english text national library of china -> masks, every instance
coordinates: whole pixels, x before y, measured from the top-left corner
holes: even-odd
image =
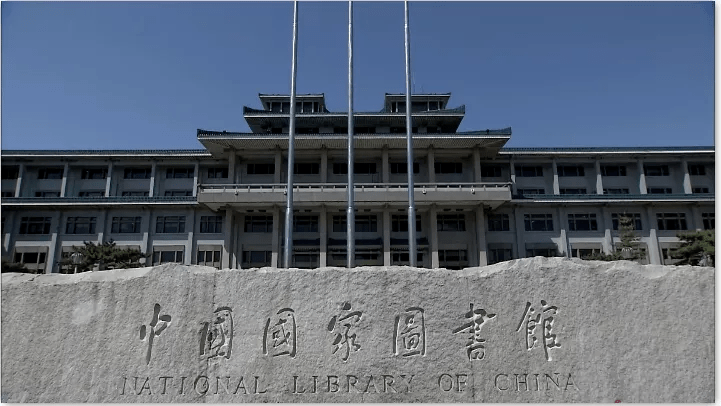
[[[663,147],[503,148],[511,135],[511,128],[457,132],[466,108],[448,108],[449,93],[412,95],[414,166],[418,266],[455,269],[532,256],[582,257],[595,252],[611,252],[619,241],[619,216],[631,217],[649,264],[673,263],[668,252],[679,244],[678,232],[714,228],[714,147]],[[137,248],[148,255],[148,264],[175,262],[230,268],[282,266],[287,166],[290,96],[260,94],[262,109],[243,108],[250,133],[198,130],[196,135],[204,150],[2,150],[2,257],[32,269],[60,272],[59,260],[85,241],[115,241],[118,246]],[[323,94],[297,95],[294,176],[293,267],[309,268],[346,265],[346,235],[348,115],[327,111]],[[386,94],[382,111],[355,113],[355,265],[408,265],[408,210],[405,94]]]

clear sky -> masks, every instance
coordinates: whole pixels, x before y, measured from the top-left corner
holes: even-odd
[[[714,145],[714,3],[681,2],[507,2],[410,2],[412,69],[416,92],[439,93],[451,92],[450,107],[466,104],[466,116],[459,130],[513,127],[508,147]],[[258,93],[290,93],[293,6],[291,2],[2,2],[2,149],[178,149],[201,148],[195,129],[249,131],[242,115],[242,105],[260,108]],[[384,93],[405,93],[403,2],[355,2],[354,7],[355,111],[380,111]],[[324,93],[330,111],[347,111],[347,2],[300,2],[297,93]]]

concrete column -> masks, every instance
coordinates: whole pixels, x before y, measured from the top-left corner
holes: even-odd
[[[649,226],[649,235],[648,244],[649,262],[652,264],[662,264],[659,248],[657,233],[657,222],[655,217],[655,213],[653,213],[651,206],[647,206],[645,211],[647,219],[647,223]]]
[[[235,175],[236,169],[236,151],[232,149],[229,151],[228,176],[229,183],[234,184],[236,183],[236,179]]]
[[[682,159],[683,179],[683,186],[684,194],[691,194],[693,193],[690,176],[688,166],[688,162],[684,159],[683,161]]]
[[[435,156],[433,146],[430,146],[427,153],[428,169],[428,182],[430,183],[434,183],[436,182],[435,177]]]
[[[57,222],[56,226],[52,229],[51,240],[48,249],[48,254],[46,260],[46,268],[45,273],[59,273],[59,267],[56,267],[55,262],[60,260],[60,251],[58,245],[60,242],[57,236],[61,233],[61,228],[63,224],[65,216],[61,211],[57,217]]]
[[[280,226],[281,228],[280,219],[280,215],[278,207],[273,207],[273,220],[272,243],[271,266],[278,268],[282,266],[279,260],[279,244]]]
[[[109,197],[111,195],[112,177],[113,177],[114,163],[113,161],[110,161],[108,165],[105,190],[105,197]]]
[[[200,162],[196,161],[194,166],[194,170],[193,191],[193,197],[197,197],[199,182],[198,183],[199,177],[199,163]]]
[[[558,177],[557,164],[555,157],[552,161],[553,182],[553,194],[555,195],[559,195],[560,193],[559,181]]]
[[[476,218],[476,247],[478,254],[478,266],[484,266],[488,265],[487,256],[486,236],[485,215],[483,205],[480,205],[476,210],[475,216]]]
[[[693,229],[694,229],[694,226],[696,231],[700,231],[703,230],[703,219],[699,207],[695,205],[691,207],[692,213],[692,220],[693,226],[688,228]]]
[[[391,216],[388,208],[386,206],[383,210],[382,215],[383,239],[383,266],[391,266],[390,238],[391,224]]]
[[[232,244],[232,240],[233,210],[230,208],[226,208],[225,212],[223,228],[223,244],[222,261],[221,265],[222,269],[227,269],[231,267]]]
[[[281,183],[282,161],[282,152],[280,149],[276,149],[275,153],[274,162],[275,169],[274,172],[274,183],[279,184]],[[293,168],[288,169],[293,171]]]
[[[184,264],[189,265],[194,263],[193,259],[195,252],[194,246],[195,214],[195,210],[190,208],[187,215],[186,226],[188,237],[185,244],[185,249]],[[197,173],[197,167],[196,170]]]
[[[154,197],[155,195],[155,187],[156,167],[157,166],[156,161],[152,163],[150,180],[149,193],[149,197]]]
[[[517,193],[516,181],[515,162],[513,158],[511,158],[509,162],[510,173],[511,185],[511,189],[512,195],[516,195]]]
[[[16,235],[15,226],[16,228],[19,217],[19,212],[14,212],[6,219],[5,232],[3,236],[3,251],[8,255],[12,255],[11,249],[13,245],[13,236]],[[13,261],[13,258],[10,258],[10,261]]]
[[[321,183],[327,183],[328,181],[328,152],[327,148],[323,147],[322,146],[321,152],[320,175],[321,179]]]
[[[603,222],[604,230],[604,237],[602,243],[603,252],[606,254],[611,254],[614,250],[613,246],[612,233],[612,220],[610,210],[608,206],[604,206],[602,209]]]
[[[20,162],[19,167],[18,174],[18,178],[16,182],[15,192],[14,196],[17,197],[21,197],[21,194],[23,179],[25,175],[25,164]]]
[[[143,232],[142,243],[140,247],[141,251],[147,255],[146,266],[152,265],[152,247],[150,244],[150,240],[149,235],[152,229],[153,231],[155,226],[152,222],[152,209],[148,208],[143,214],[141,221],[141,227],[144,231]],[[142,227],[142,223],[146,225],[146,227]]]
[[[596,184],[596,194],[601,195],[603,194],[603,185],[600,161],[601,160],[597,159],[595,161]]]
[[[382,150],[382,182],[385,184],[390,183],[389,157],[388,151],[388,147],[384,146]]]
[[[473,158],[474,178],[474,182],[479,183],[482,181],[481,176],[480,151],[479,147],[474,147],[473,151],[472,160]]]
[[[100,221],[97,222],[98,234],[97,244],[102,244],[104,241],[105,230],[106,230],[109,212],[109,210],[105,209],[107,210],[103,210],[99,218]]]
[[[437,209],[434,203],[430,208],[430,220],[431,242],[431,269],[439,268],[438,244],[437,215]]]
[[[514,207],[514,213],[516,236],[516,244],[514,244],[514,258],[523,258],[526,256],[525,243],[525,227],[524,218],[521,212],[518,207]]]
[[[66,162],[64,166],[62,181],[61,186],[60,197],[66,197],[67,195],[67,190],[69,166],[69,162]]]
[[[327,209],[325,205],[322,205],[321,208],[319,218],[320,245],[319,264],[320,267],[327,267],[327,254],[328,230],[327,213]]]
[[[567,236],[567,228],[568,222],[566,210],[562,207],[558,207],[557,212],[559,219],[560,239],[559,244],[559,248],[562,254],[566,257],[570,257],[569,246]]]
[[[637,169],[639,173],[639,193],[642,194],[647,194],[647,189],[644,170],[643,164],[643,160],[642,159],[638,159],[637,164]]]

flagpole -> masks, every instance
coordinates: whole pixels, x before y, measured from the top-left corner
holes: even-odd
[[[289,127],[287,170],[287,200],[285,222],[284,268],[291,268],[292,262],[292,239],[293,217],[293,186],[294,164],[294,145],[295,125],[296,103],[296,85],[297,63],[298,11],[298,0],[294,1],[292,55],[292,66],[291,85],[290,104]],[[280,171],[280,168],[275,169]]]
[[[407,145],[407,163],[408,185],[408,200],[409,204],[408,211],[408,233],[409,263],[411,267],[415,267],[417,262],[416,235],[416,219],[415,212],[413,168],[414,167],[413,156],[411,95],[410,46],[409,11],[408,0],[404,1],[405,11],[405,53],[406,75],[406,123]]]
[[[347,227],[347,267],[351,269],[354,265],[355,250],[354,227],[355,223],[354,218],[354,139],[353,95],[353,29],[352,25],[353,21],[353,7],[352,0],[349,0],[348,7],[348,164],[347,162],[348,186]]]

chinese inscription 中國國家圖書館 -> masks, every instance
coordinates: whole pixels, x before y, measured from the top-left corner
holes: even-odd
[[[296,357],[296,324],[294,310],[290,308],[283,308],[277,312],[274,322],[271,325],[271,318],[267,318],[263,336],[263,353],[274,357],[277,356],[286,355],[292,358]]]
[[[426,349],[426,336],[425,329],[424,310],[419,307],[410,307],[396,317],[393,341],[393,351],[394,355],[400,355],[404,357],[408,357],[418,355],[424,356]]]
[[[332,343],[333,348],[332,353],[334,354],[340,350],[339,354],[344,362],[348,360],[351,351],[357,351],[361,349],[361,345],[356,342],[357,336],[355,332],[351,332],[360,322],[362,318],[362,312],[358,311],[352,311],[352,306],[350,302],[343,302],[340,313],[332,317],[327,327],[328,331],[333,333],[334,337]]]
[[[221,357],[230,358],[232,349],[233,333],[233,324],[232,311],[229,306],[218,307],[214,312],[213,319],[211,322],[203,322],[203,327],[200,333],[200,356],[210,359],[217,357]]]
[[[472,302],[470,305],[470,309],[465,315],[467,322],[458,328],[454,329],[452,333],[456,334],[462,332],[466,333],[470,335],[466,345],[467,353],[469,360],[482,360],[485,356],[485,348],[484,344],[486,340],[481,337],[481,329],[484,323],[495,318],[496,314],[487,313],[484,309],[474,309]]]
[[[557,341],[556,335],[552,332],[554,321],[553,315],[557,314],[558,308],[555,306],[549,306],[545,300],[541,300],[541,310],[534,316],[535,311],[530,302],[526,302],[526,308],[516,331],[520,332],[523,327],[525,321],[525,340],[526,348],[529,352],[535,347],[538,341],[535,331],[540,324],[541,330],[541,335],[545,356],[548,361],[552,360],[549,350],[562,347]]]

